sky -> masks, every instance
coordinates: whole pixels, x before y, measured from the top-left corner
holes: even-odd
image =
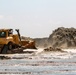
[[[0,29],[5,28],[20,29],[20,32],[22,36],[30,37],[35,38],[39,38],[48,37],[53,31],[59,27],[68,27],[68,28],[72,27],[76,28],[76,0],[0,0]]]

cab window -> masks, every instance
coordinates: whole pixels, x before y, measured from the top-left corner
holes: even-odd
[[[0,31],[0,37],[6,37],[6,32],[2,31],[1,33]]]
[[[9,37],[12,33],[13,35],[13,30],[9,30],[8,35]]]

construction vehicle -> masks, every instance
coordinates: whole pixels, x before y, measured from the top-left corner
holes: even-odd
[[[0,53],[7,53],[8,50],[11,50],[9,51],[16,49],[17,51],[20,47],[22,49],[28,49],[26,48],[30,49],[28,48],[32,49],[36,49],[35,45],[35,41],[33,41],[21,40],[21,35],[20,37],[19,29],[16,29],[17,33],[18,34],[13,34],[13,29],[0,29]],[[17,48],[18,48],[18,49],[17,49]]]

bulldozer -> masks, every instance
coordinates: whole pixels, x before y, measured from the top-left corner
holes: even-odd
[[[3,54],[7,53],[7,51],[12,51],[16,49],[18,52],[19,49],[23,50],[24,49],[28,49],[26,48],[31,49],[36,49],[35,45],[35,41],[33,40],[29,41],[25,40],[22,40],[21,37],[19,30],[20,29],[15,29],[17,33],[18,34],[14,34],[13,31],[13,29],[0,29],[0,53]]]

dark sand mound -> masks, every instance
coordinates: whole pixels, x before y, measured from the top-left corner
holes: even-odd
[[[36,46],[39,47],[51,47],[49,46],[53,47],[64,48],[75,48],[76,46],[76,29],[74,28],[67,28],[61,27],[53,31],[53,33],[47,38],[38,38],[34,39],[36,42]]]

